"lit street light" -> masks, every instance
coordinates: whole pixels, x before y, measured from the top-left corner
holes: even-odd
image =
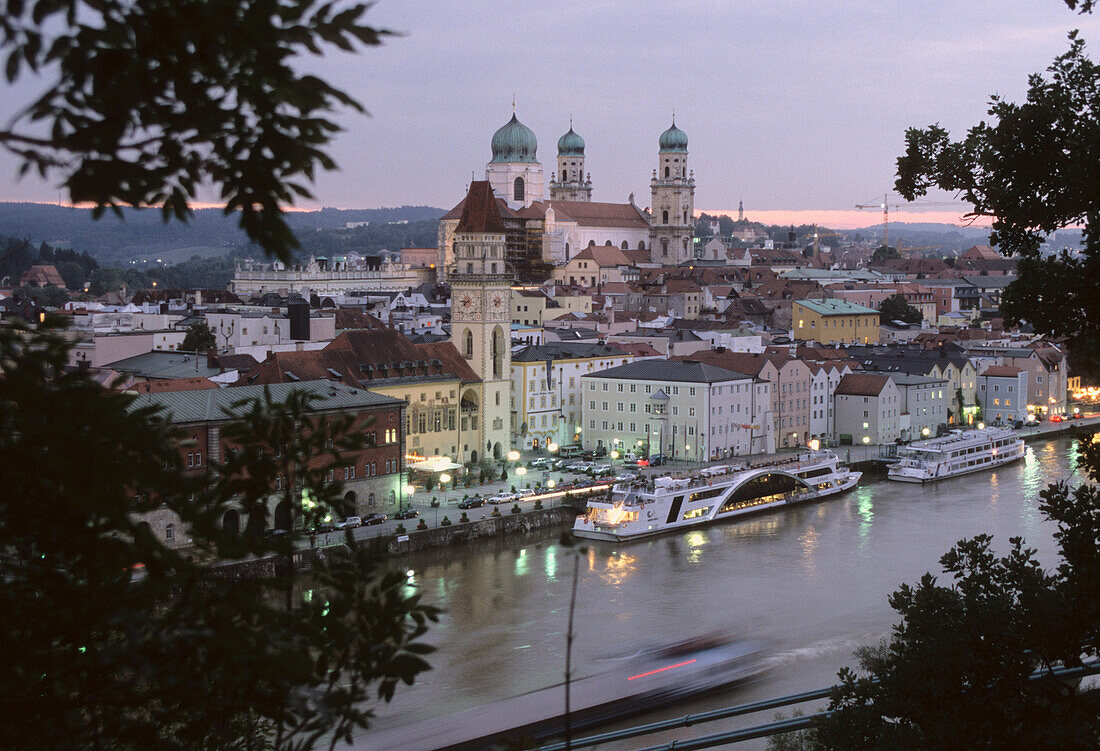
[[[517,450],[513,450],[508,452],[507,456],[507,460],[514,462],[520,460],[520,454]]]
[[[555,453],[558,451],[559,447],[557,443],[552,442],[546,445],[547,450],[551,453]]]

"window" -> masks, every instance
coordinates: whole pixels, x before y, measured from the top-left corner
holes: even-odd
[[[524,193],[524,182],[522,177],[516,177],[514,184],[514,190],[513,195],[514,201],[521,202],[525,200]]]
[[[473,359],[473,350],[474,346],[473,341],[473,334],[468,328],[465,333],[464,342],[464,357],[467,359]]]

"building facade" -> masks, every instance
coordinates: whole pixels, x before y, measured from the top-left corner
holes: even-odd
[[[793,301],[791,310],[793,337],[800,341],[816,341],[828,344],[866,344],[879,342],[879,313],[871,308],[836,299]]]
[[[488,181],[472,182],[454,238],[455,265],[449,276],[452,294],[451,341],[481,380],[479,388],[466,388],[460,396],[462,430],[468,440],[463,440],[462,459],[476,461],[480,458],[502,459],[510,451],[509,402],[511,386],[511,286],[513,279],[505,265],[505,229]],[[480,426],[474,413],[480,406],[482,414]]]
[[[694,260],[694,178],[687,165],[688,149],[687,135],[673,123],[659,138],[658,165],[651,180],[651,226],[649,234],[652,262],[668,265],[677,265]]]
[[[689,461],[705,461],[774,450],[769,414],[771,402],[770,386],[767,381],[704,363],[688,361],[646,360],[583,376],[583,397],[584,447],[589,448],[604,447],[608,449]]]
[[[840,444],[872,445],[893,443],[901,437],[902,419],[902,394],[889,376],[869,373],[851,373],[842,378],[834,394],[836,429]]]

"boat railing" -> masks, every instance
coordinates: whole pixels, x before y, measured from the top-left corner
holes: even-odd
[[[785,458],[753,461],[736,465],[729,465],[691,473],[673,473],[659,477],[641,478],[616,484],[613,489],[613,499],[616,489],[624,488],[623,500],[628,505],[638,505],[654,501],[653,495],[657,492],[688,491],[711,486],[731,475],[759,469],[779,469],[789,472],[796,472],[800,469],[838,459],[832,451],[809,454],[801,454]],[[642,497],[642,493],[649,494],[649,498]],[[665,483],[658,483],[662,478]]]

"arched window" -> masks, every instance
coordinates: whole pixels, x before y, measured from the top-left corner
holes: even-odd
[[[689,240],[685,237],[682,242],[684,252],[685,251],[687,251],[689,246]]]
[[[563,168],[561,178],[562,182],[565,182],[567,179],[567,171]]]
[[[524,201],[524,182],[522,177],[517,177],[514,182],[514,200],[520,202]]]
[[[668,166],[666,164],[664,174],[665,179],[670,177],[670,170]]]
[[[644,250],[646,249],[645,242],[640,240],[638,248],[640,250]]]
[[[683,213],[683,224],[687,224],[688,222],[688,212],[685,210]]]
[[[503,369],[503,355],[504,351],[503,332],[499,326],[494,329],[491,341],[491,351],[493,372],[494,378],[498,379],[502,377]]]
[[[667,225],[669,222],[669,213],[666,209],[662,213],[662,224]]]
[[[464,338],[464,357],[471,360],[473,357],[473,351],[474,341],[472,332],[467,328]]]
[[[663,257],[668,255],[668,247],[669,243],[667,238],[662,238],[661,242],[662,252]]]
[[[624,240],[621,244],[621,249],[625,250],[628,249],[628,242]]]

